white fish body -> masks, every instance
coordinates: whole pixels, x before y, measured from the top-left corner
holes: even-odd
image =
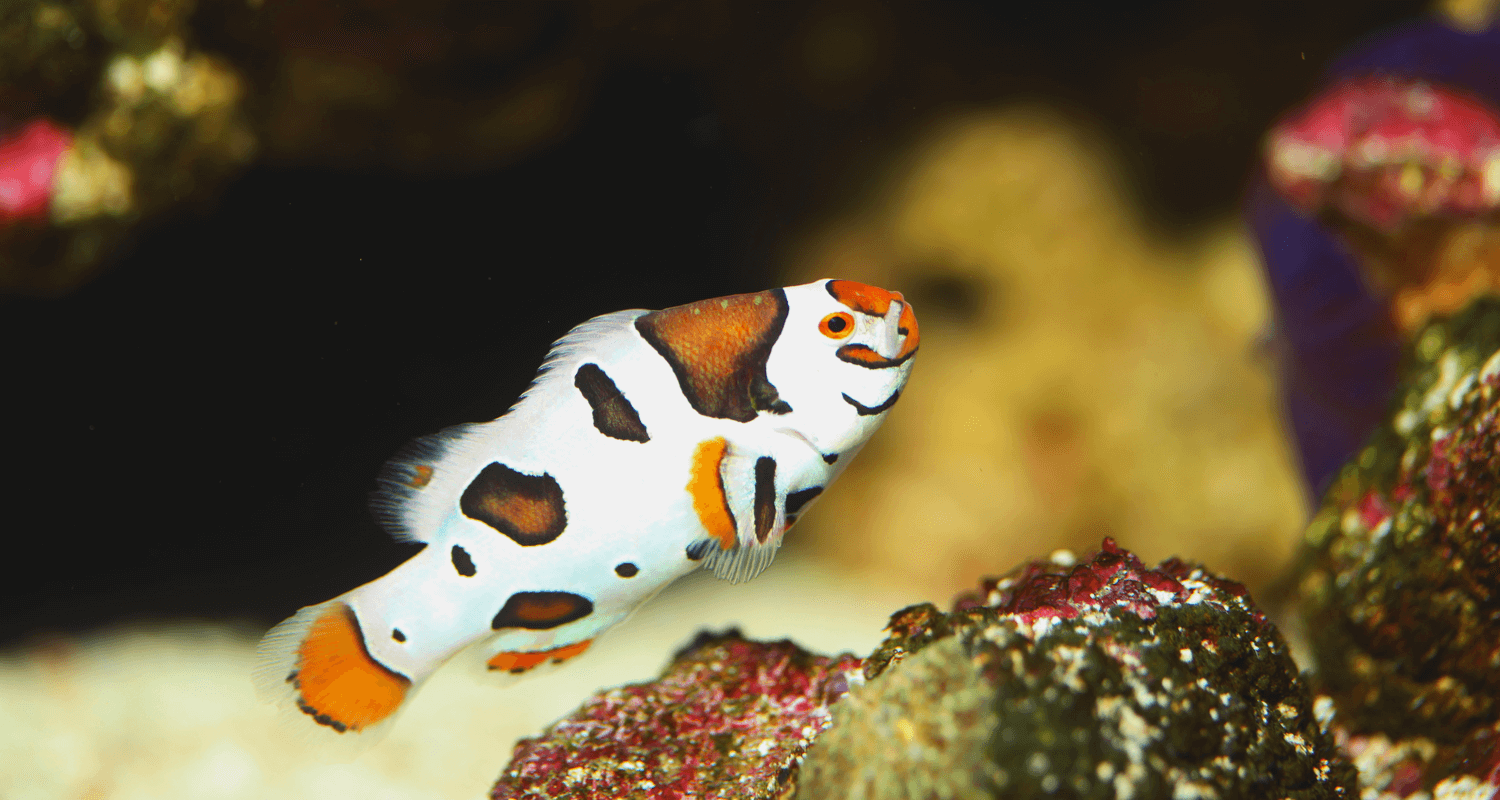
[[[379,729],[435,669],[460,650],[483,640],[489,668],[514,673],[579,654],[598,636],[678,577],[704,566],[735,582],[749,579],[768,565],[797,514],[831,482],[878,427],[905,384],[920,337],[912,309],[900,294],[849,281],[825,280],[801,286],[708,300],[657,312],[623,311],[594,318],[557,341],[531,387],[508,413],[490,422],[457,426],[419,440],[386,465],[373,506],[398,538],[424,542],[427,547],[386,575],[327,602],[305,608],[265,635],[256,677],[258,688],[332,731],[357,734]]]

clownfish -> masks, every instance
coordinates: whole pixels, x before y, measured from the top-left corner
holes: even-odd
[[[481,641],[488,669],[512,674],[571,658],[674,580],[700,567],[734,583],[752,579],[772,561],[786,531],[839,474],[880,425],[905,386],[920,339],[913,309],[901,294],[847,280],[821,280],[810,284],[705,300],[657,311],[629,310],[599,316],[574,328],[554,344],[532,384],[508,412],[489,422],[457,425],[413,442],[382,469],[371,503],[376,516],[399,540],[422,542],[426,547],[386,575],[328,601],[306,607],[268,632],[260,644],[256,683],[263,697],[283,703],[289,714],[343,735],[379,730],[440,664]]]

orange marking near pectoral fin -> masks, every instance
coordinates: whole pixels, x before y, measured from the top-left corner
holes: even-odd
[[[737,538],[736,525],[724,487],[720,468],[727,451],[727,441],[721,437],[700,441],[694,452],[687,489],[693,499],[693,506],[698,518],[708,533],[719,541],[722,550],[733,549]]]
[[[832,297],[851,309],[863,313],[881,317],[885,316],[892,301],[902,299],[901,294],[849,280],[830,280],[826,285],[826,289]]]
[[[297,688],[297,705],[318,722],[340,732],[361,730],[388,718],[402,703],[411,684],[410,680],[378,663],[370,655],[365,645],[357,618],[349,605],[337,603],[313,622],[297,651],[297,669],[287,679]]]
[[[527,671],[549,660],[555,663],[561,663],[586,651],[593,642],[589,639],[581,642],[544,651],[530,652],[511,651],[498,653],[486,662],[490,670],[505,671],[515,674]]]

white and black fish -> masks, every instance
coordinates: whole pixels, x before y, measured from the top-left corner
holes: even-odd
[[[713,299],[658,311],[625,310],[586,321],[557,341],[531,387],[508,413],[490,422],[459,425],[416,441],[385,466],[372,506],[397,538],[425,543],[425,549],[382,577],[322,604],[306,607],[267,633],[260,647],[257,687],[330,730],[350,734],[378,729],[434,670],[459,651],[482,641],[489,669],[515,673],[571,658],[672,581],[702,566],[735,583],[752,578],[770,563],[786,530],[869,439],[901,394],[920,340],[914,312],[901,294],[842,279]]]

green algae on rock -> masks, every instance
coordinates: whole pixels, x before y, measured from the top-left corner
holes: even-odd
[[[1313,703],[1279,634],[1238,585],[1172,559],[1152,570],[1107,539],[1102,550],[1077,565],[1069,558],[1031,563],[1006,579],[985,582],[982,594],[961,598],[951,615],[925,604],[895,614],[889,639],[865,662],[866,681],[833,708],[834,723],[810,750],[799,775],[799,798],[971,797],[1355,797],[1354,772],[1313,714]]]
[[[1471,791],[1467,796],[1490,797],[1500,792],[1500,546],[1500,300],[1482,297],[1457,316],[1432,322],[1418,333],[1406,358],[1400,392],[1391,415],[1354,462],[1343,469],[1308,528],[1295,569],[1298,608],[1315,660],[1317,689],[1331,698],[1339,731],[1361,769],[1363,784],[1378,796],[1404,797],[1414,792]]]
[[[794,785],[796,764],[812,741],[828,723],[828,707],[861,678],[861,661],[848,654],[832,658],[815,656],[786,641],[766,643],[746,641],[735,631],[717,635],[703,635],[682,651],[658,681],[606,690],[538,737],[521,741],[491,795],[492,799],[595,798],[774,798],[783,797]]]

